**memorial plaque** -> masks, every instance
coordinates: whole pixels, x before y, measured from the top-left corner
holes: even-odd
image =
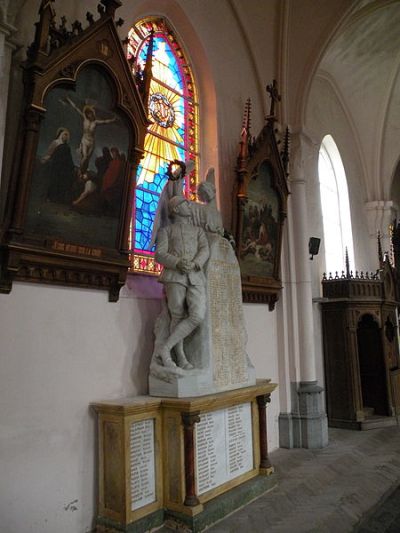
[[[131,511],[136,510],[156,500],[155,473],[154,423],[154,418],[132,423],[130,427],[130,454],[131,476],[130,482],[131,488]]]
[[[251,407],[250,402],[236,406],[201,414],[200,421],[196,426],[196,470],[197,494],[202,494],[221,485],[226,482],[239,476],[253,469],[253,453]]]

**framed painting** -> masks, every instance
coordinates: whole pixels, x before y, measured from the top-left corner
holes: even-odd
[[[20,145],[16,148],[15,171],[11,177],[7,209],[1,236],[1,268],[0,289],[9,293],[14,279],[29,281],[105,289],[109,291],[111,301],[116,301],[129,267],[129,248],[128,241],[132,209],[134,178],[142,154],[147,122],[145,107],[147,95],[139,92],[125,58],[124,50],[117,33],[114,13],[120,2],[116,0],[102,0],[97,22],[89,12],[86,30],[76,21],[68,32],[64,16],[58,28],[55,23],[55,13],[51,2],[43,0],[35,40],[28,53],[28,59],[24,65],[26,106],[20,130]]]
[[[238,159],[237,172],[238,179],[236,236],[237,254],[241,271],[243,298],[245,302],[268,303],[270,310],[273,310],[282,286],[280,278],[280,262],[283,224],[286,217],[288,189],[287,182],[288,144],[289,140],[287,130],[284,149],[279,151],[274,129],[274,117],[270,115],[264,128],[255,140],[251,140],[248,126],[243,128],[240,154]],[[245,125],[250,123],[250,105],[247,106]]]
[[[278,248],[280,199],[278,193],[272,186],[273,178],[273,171],[269,161],[263,161],[257,169],[257,173],[250,178],[247,193],[247,201],[244,206],[243,213],[242,233],[240,240],[239,258],[243,276],[250,278],[269,278],[274,276]]]
[[[116,106],[111,84],[107,76],[95,66],[89,66],[79,71],[74,88],[57,86],[48,92],[44,101],[46,112],[41,124],[28,197],[26,218],[24,229],[26,235],[45,235],[49,238],[59,239],[82,246],[87,245],[111,249],[117,246],[118,226],[121,213],[124,184],[131,133],[123,114]]]

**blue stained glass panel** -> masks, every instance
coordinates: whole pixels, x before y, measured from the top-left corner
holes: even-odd
[[[160,194],[167,180],[167,177],[165,173],[161,174],[155,174],[154,177],[154,181],[152,182],[148,182],[146,181],[142,183],[141,188],[142,188],[151,192],[157,193]]]
[[[153,194],[148,191],[137,188],[136,191],[136,220],[135,243],[135,248],[137,249],[150,251],[149,246],[152,230],[154,218],[159,198],[159,194]]]
[[[167,40],[161,36],[155,36],[153,43],[153,75],[157,78],[161,78],[161,81],[167,82],[171,87],[181,92],[183,91],[183,87],[184,85],[182,76],[174,53],[171,49],[171,47]],[[139,53],[139,62],[144,63],[146,62],[148,46],[148,39],[145,44],[141,49]],[[168,79],[163,79],[166,75]],[[157,66],[158,61],[161,65]]]

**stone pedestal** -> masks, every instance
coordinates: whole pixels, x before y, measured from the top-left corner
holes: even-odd
[[[315,449],[327,446],[328,442],[328,425],[327,416],[323,408],[322,397],[323,388],[318,385],[316,380],[311,382],[301,382],[296,386],[297,392],[297,404],[291,413],[281,413],[279,417],[279,425],[280,447],[287,448],[306,448]]]
[[[196,369],[184,371],[182,376],[171,375],[166,379],[159,379],[154,375],[149,374],[149,390],[151,395],[176,398],[195,397],[217,393],[236,388],[245,388],[256,384],[255,369],[250,363],[245,370],[245,374],[244,381],[238,383],[222,385],[215,383],[214,376],[211,368],[205,369]]]
[[[238,390],[194,398],[157,398],[143,397],[92,404],[98,414],[99,436],[99,515],[97,519],[97,533],[120,531],[140,533],[161,525],[166,519],[195,532],[202,530],[275,485],[273,470],[268,458],[266,414],[266,406],[276,385],[266,380],[258,380],[256,385]]]

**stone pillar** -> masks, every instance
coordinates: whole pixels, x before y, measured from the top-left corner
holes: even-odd
[[[292,413],[281,413],[279,422],[280,432],[280,447],[289,447],[320,448],[326,446],[328,442],[327,425],[327,417],[322,406],[322,389],[317,382],[315,362],[313,313],[311,276],[308,249],[309,232],[308,227],[308,212],[306,190],[306,183],[307,175],[312,172],[318,157],[318,147],[303,132],[292,136],[292,142],[290,175],[289,220],[293,246],[292,252],[294,259],[294,270],[290,274],[293,289],[296,293],[297,311],[297,326],[296,331],[298,342],[299,360],[297,373],[299,381],[292,384]]]
[[[200,421],[199,412],[192,413],[182,413],[182,419],[184,431],[184,454],[185,476],[185,496],[184,505],[192,507],[200,504],[200,502],[196,494],[195,479],[195,468],[194,445],[194,424]]]

